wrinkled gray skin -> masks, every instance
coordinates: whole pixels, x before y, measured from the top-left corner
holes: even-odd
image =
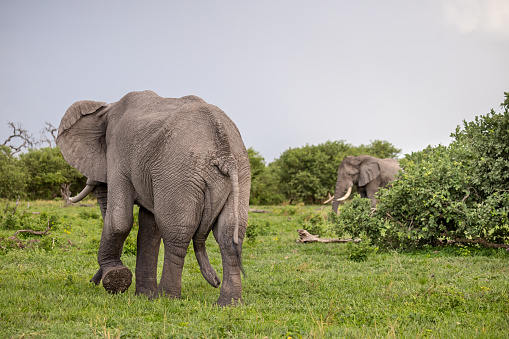
[[[166,295],[178,299],[181,295],[181,278],[185,254],[192,238],[195,253],[203,276],[212,286],[217,287],[221,284],[219,277],[210,264],[205,247],[205,242],[211,229],[222,253],[223,281],[217,303],[222,306],[241,302],[241,259],[242,243],[247,225],[250,179],[249,159],[238,129],[223,111],[195,96],[189,96],[178,99],[161,97],[150,91],[128,93],[118,102],[107,105],[103,102],[81,101],[72,105],[61,120],[57,141],[64,158],[88,178],[88,184],[95,185],[94,194],[97,198],[103,215],[104,225],[98,255],[99,270],[92,280],[98,285],[102,279],[104,288],[113,293],[124,292],[131,283],[132,272],[120,260],[123,244],[133,225],[133,204],[139,204],[139,229],[137,241],[136,280],[136,294],[143,294],[151,298]],[[164,244],[164,264],[160,283],[157,287],[157,262],[161,238]]]
[[[394,159],[381,159],[367,155],[361,155],[356,157],[352,156],[345,157],[339,166],[334,198],[332,201],[332,208],[337,213],[340,201],[337,201],[346,194],[349,187],[356,186],[361,197],[370,199],[372,202],[372,207],[375,207],[377,202],[375,198],[375,193],[379,191],[380,187],[390,187],[390,181],[394,180],[396,175],[400,169],[398,161]]]

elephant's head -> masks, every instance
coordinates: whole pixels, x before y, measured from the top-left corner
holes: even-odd
[[[62,119],[58,130],[57,143],[59,146],[62,154],[67,162],[88,178],[87,185],[83,191],[75,197],[71,198],[71,202],[76,202],[86,197],[99,182],[107,183],[106,148],[106,131],[108,124],[107,116],[111,105],[103,102],[87,101],[79,101],[69,107]]]
[[[337,213],[340,202],[346,200],[351,194],[353,186],[362,187],[366,185],[380,175],[380,166],[376,158],[369,156],[364,156],[362,155],[357,157],[353,156],[349,156],[344,158],[339,167],[335,191],[332,201],[332,208]]]

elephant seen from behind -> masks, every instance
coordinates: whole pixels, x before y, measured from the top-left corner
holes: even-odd
[[[133,204],[140,205],[136,268],[136,294],[143,294],[153,298],[164,295],[179,299],[181,295],[181,281],[184,258],[191,240],[203,276],[212,286],[221,288],[217,304],[222,306],[242,302],[241,261],[242,244],[247,225],[250,184],[250,168],[248,155],[240,134],[236,126],[223,111],[198,97],[164,98],[151,91],[130,92],[117,102],[109,104],[93,101],[78,101],[68,109],[60,123],[57,142],[66,161],[88,178],[87,187],[72,201],[77,202],[92,191],[96,196],[103,215],[104,225],[98,252],[99,270],[91,280],[97,284],[102,281],[105,289],[113,293],[125,292],[131,283],[132,273],[120,260],[123,244],[133,225]],[[204,244],[211,230],[218,243],[222,257],[223,273],[223,284],[210,264]],[[157,282],[157,264],[161,238],[164,244],[164,263],[159,286]]]
[[[355,184],[361,197],[370,199],[372,203],[372,207],[375,207],[377,202],[374,194],[382,187],[390,187],[390,182],[394,180],[399,170],[401,169],[397,160],[389,158],[385,159],[381,159],[368,155],[362,155],[358,156],[348,156],[344,158],[339,167],[334,196],[324,203],[332,202],[332,209],[337,213],[340,202],[346,200],[350,195]]]

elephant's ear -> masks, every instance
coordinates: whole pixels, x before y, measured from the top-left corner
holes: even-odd
[[[60,124],[57,139],[57,143],[63,156],[67,162],[81,173],[90,179],[105,183],[107,182],[106,159],[106,146],[105,133],[107,124],[106,119],[106,114],[109,108],[104,102],[86,101],[79,101],[70,106],[63,117]]]
[[[360,186],[364,186],[366,185],[380,175],[380,165],[376,162],[372,161],[367,163],[363,163],[360,168],[359,179],[358,185]]]

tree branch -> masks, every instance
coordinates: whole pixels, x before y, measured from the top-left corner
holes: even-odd
[[[360,239],[329,239],[325,238],[323,239],[318,237],[320,236],[316,235],[311,235],[308,231],[301,229],[296,231],[299,233],[300,239],[297,240],[297,242],[307,243],[310,242],[332,243],[338,243],[355,242],[359,242],[362,240]]]

